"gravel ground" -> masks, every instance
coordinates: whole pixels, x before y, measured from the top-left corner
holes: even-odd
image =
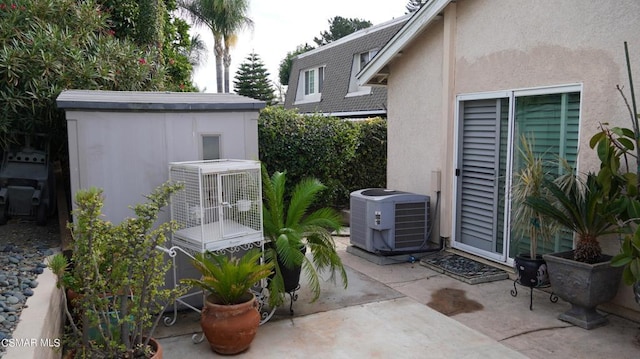
[[[19,320],[20,315],[23,309],[28,306],[27,300],[33,293],[38,284],[37,277],[45,268],[44,259],[48,256],[59,250],[61,244],[59,228],[57,218],[49,218],[48,226],[37,226],[35,222],[22,219],[12,219],[5,225],[0,225],[0,344],[5,337],[9,339]],[[2,357],[5,348],[0,345],[0,357]]]

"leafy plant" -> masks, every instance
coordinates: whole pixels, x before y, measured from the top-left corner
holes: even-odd
[[[272,273],[273,263],[261,263],[262,252],[256,249],[252,249],[239,258],[233,257],[229,258],[228,256],[207,251],[203,253],[197,253],[192,263],[195,267],[202,275],[202,279],[183,279],[182,282],[189,285],[198,287],[214,295],[219,302],[226,305],[232,305],[241,303],[243,298],[251,288],[263,279],[267,278]]]
[[[618,194],[617,188],[607,188],[599,184],[596,173],[588,173],[585,180],[581,180],[573,170],[553,181],[547,178],[544,182],[544,187],[550,192],[550,197],[532,196],[527,198],[525,203],[534,210],[575,232],[577,237],[574,254],[574,260],[589,263],[597,263],[603,253],[597,238],[605,234],[615,233],[619,230],[614,225],[616,216],[620,213],[621,209],[614,200]]]
[[[133,207],[136,217],[126,219],[116,226],[102,218],[103,191],[95,188],[79,191],[76,195],[77,208],[74,212],[74,223],[69,225],[73,235],[73,268],[69,268],[64,257],[57,255],[49,265],[58,277],[58,285],[64,289],[69,285],[69,276],[73,277],[82,300],[78,300],[73,313],[66,307],[65,312],[71,329],[66,338],[67,344],[76,349],[76,357],[105,358],[143,357],[149,353],[149,342],[166,307],[183,292],[183,288],[165,288],[165,276],[170,266],[157,246],[164,246],[168,234],[176,229],[175,222],[166,222],[154,227],[160,210],[167,205],[170,194],[180,189],[181,185],[165,183],[147,196],[147,202]]]
[[[267,261],[274,264],[275,274],[269,284],[270,302],[272,306],[279,305],[282,301],[285,290],[283,272],[285,267],[291,270],[299,266],[307,276],[311,290],[314,295],[312,301],[318,300],[320,293],[320,286],[319,275],[326,270],[330,273],[330,280],[335,282],[336,272],[340,274],[341,280],[346,289],[348,282],[347,275],[341,260],[337,253],[335,242],[331,235],[331,231],[338,231],[341,227],[341,215],[333,209],[325,207],[310,212],[310,209],[319,193],[326,188],[321,182],[316,179],[310,178],[300,181],[293,189],[290,201],[285,202],[286,184],[286,173],[276,171],[270,178],[264,165],[262,169],[264,202],[263,211],[264,234],[269,242],[265,247],[265,254]],[[303,253],[303,248],[309,248],[311,259]]]
[[[350,192],[363,188],[386,187],[386,172],[387,126],[385,120],[378,118],[361,121],[346,121],[336,118],[317,115],[301,115],[295,110],[286,110],[272,105],[262,110],[259,117],[258,128],[260,160],[266,165],[268,171],[273,172],[286,170],[289,181],[297,183],[306,177],[314,177],[321,181],[327,188],[318,195],[314,205],[319,207],[330,206],[336,208],[348,206]]]
[[[545,179],[549,179],[552,175],[545,168],[545,162],[543,156],[538,156],[534,153],[533,145],[523,133],[520,140],[521,144],[519,148],[519,158],[522,162],[520,169],[514,174],[514,181],[511,194],[512,212],[512,227],[519,238],[527,237],[530,242],[529,248],[530,259],[536,259],[537,255],[538,239],[546,241],[550,239],[553,234],[556,233],[559,227],[556,222],[547,218],[524,202],[529,197],[549,198],[549,193],[543,185]]]
[[[627,43],[624,43],[631,97],[631,101],[628,100],[620,86],[616,87],[625,103],[629,116],[631,128],[615,127],[610,128],[605,124],[600,124],[600,131],[591,138],[590,147],[595,148],[601,162],[598,179],[606,188],[616,187],[620,189],[620,195],[617,202],[622,210],[616,219],[621,231],[624,235],[621,244],[620,252],[612,258],[611,266],[624,267],[623,280],[628,286],[640,282],[640,161],[640,127],[639,120],[640,116],[637,109],[630,65]]]

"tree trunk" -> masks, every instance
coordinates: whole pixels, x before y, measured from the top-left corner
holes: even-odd
[[[602,250],[596,237],[589,235],[579,236],[576,244],[576,248],[574,254],[574,258],[576,261],[588,263],[592,264],[597,262],[600,258],[602,254]]]
[[[216,66],[216,77],[217,93],[224,93],[223,80],[223,48],[222,37],[219,35],[214,35],[214,51]]]
[[[225,46],[224,53],[224,83],[225,93],[230,93],[229,74],[229,70],[231,62],[231,58],[229,48],[228,46]]]

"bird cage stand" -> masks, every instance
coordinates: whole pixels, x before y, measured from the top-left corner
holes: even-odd
[[[193,260],[196,253],[211,252],[228,255],[245,252],[252,248],[259,248],[264,254],[264,240],[262,218],[262,198],[261,165],[259,161],[225,159],[221,160],[175,162],[169,163],[169,181],[183,184],[183,189],[173,194],[170,201],[171,219],[178,224],[178,229],[173,233],[171,248],[159,248],[172,258],[174,287],[178,285],[178,278],[176,268],[176,257],[181,253]],[[257,284],[253,291],[257,298],[262,324],[269,320],[273,315],[275,308],[267,312],[268,295],[266,279]],[[177,299],[174,308],[173,318],[165,317],[165,325],[173,325],[177,317],[178,303],[198,312],[201,310],[184,301],[189,297],[202,294],[203,304],[206,297],[200,292],[187,294]],[[196,341],[197,334],[192,338]]]

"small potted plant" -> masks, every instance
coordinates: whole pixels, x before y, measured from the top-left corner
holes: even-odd
[[[298,183],[289,194],[286,189],[286,172],[275,172],[270,178],[264,165],[262,169],[264,202],[263,211],[264,234],[267,241],[265,248],[267,261],[274,263],[274,277],[269,281],[270,304],[273,308],[283,302],[285,292],[290,294],[298,288],[301,271],[306,273],[313,296],[312,301],[318,300],[320,293],[320,273],[326,270],[330,273],[330,281],[334,281],[338,272],[345,289],[348,283],[346,272],[336,249],[336,245],[331,233],[339,231],[341,227],[341,216],[336,210],[329,208],[311,209],[318,193],[326,188],[319,180],[312,178],[305,179]],[[307,248],[310,252],[310,257],[306,255]],[[287,203],[286,198],[290,198]]]
[[[255,336],[260,320],[260,315],[257,308],[256,296],[249,290],[271,275],[273,267],[273,263],[262,263],[262,253],[255,248],[248,251],[239,258],[218,254],[208,251],[196,254],[193,264],[202,275],[201,279],[182,279],[183,283],[200,288],[208,293],[201,314],[201,326],[212,350],[218,353],[227,355],[240,353],[248,349]]]
[[[62,255],[56,257],[49,264],[58,279],[58,285],[64,289],[72,283],[81,298],[72,309],[65,309],[70,329],[65,338],[67,346],[73,349],[75,357],[86,358],[162,358],[162,348],[153,338],[153,334],[165,309],[183,292],[181,288],[165,288],[165,276],[171,264],[164,257],[164,253],[156,248],[164,245],[168,234],[177,228],[174,222],[169,222],[154,226],[161,208],[167,205],[170,194],[180,189],[180,185],[165,183],[147,196],[148,202],[133,207],[136,217],[126,219],[116,226],[102,217],[103,196],[101,190],[95,188],[79,191],[76,196],[77,208],[74,212],[74,223],[69,225],[73,235],[72,269]]]
[[[511,210],[512,227],[515,236],[521,240],[528,239],[529,243],[529,253],[518,253],[515,258],[514,265],[518,275],[518,282],[522,285],[529,287],[537,287],[549,285],[546,263],[541,255],[537,253],[538,247],[538,240],[548,241],[559,228],[556,222],[547,218],[531,207],[525,204],[526,199],[531,196],[538,197],[548,197],[549,193],[543,185],[544,178],[549,178],[550,174],[546,169],[544,158],[535,154],[532,144],[523,133],[521,138],[518,158],[521,162],[518,170],[515,172],[511,195]]]

